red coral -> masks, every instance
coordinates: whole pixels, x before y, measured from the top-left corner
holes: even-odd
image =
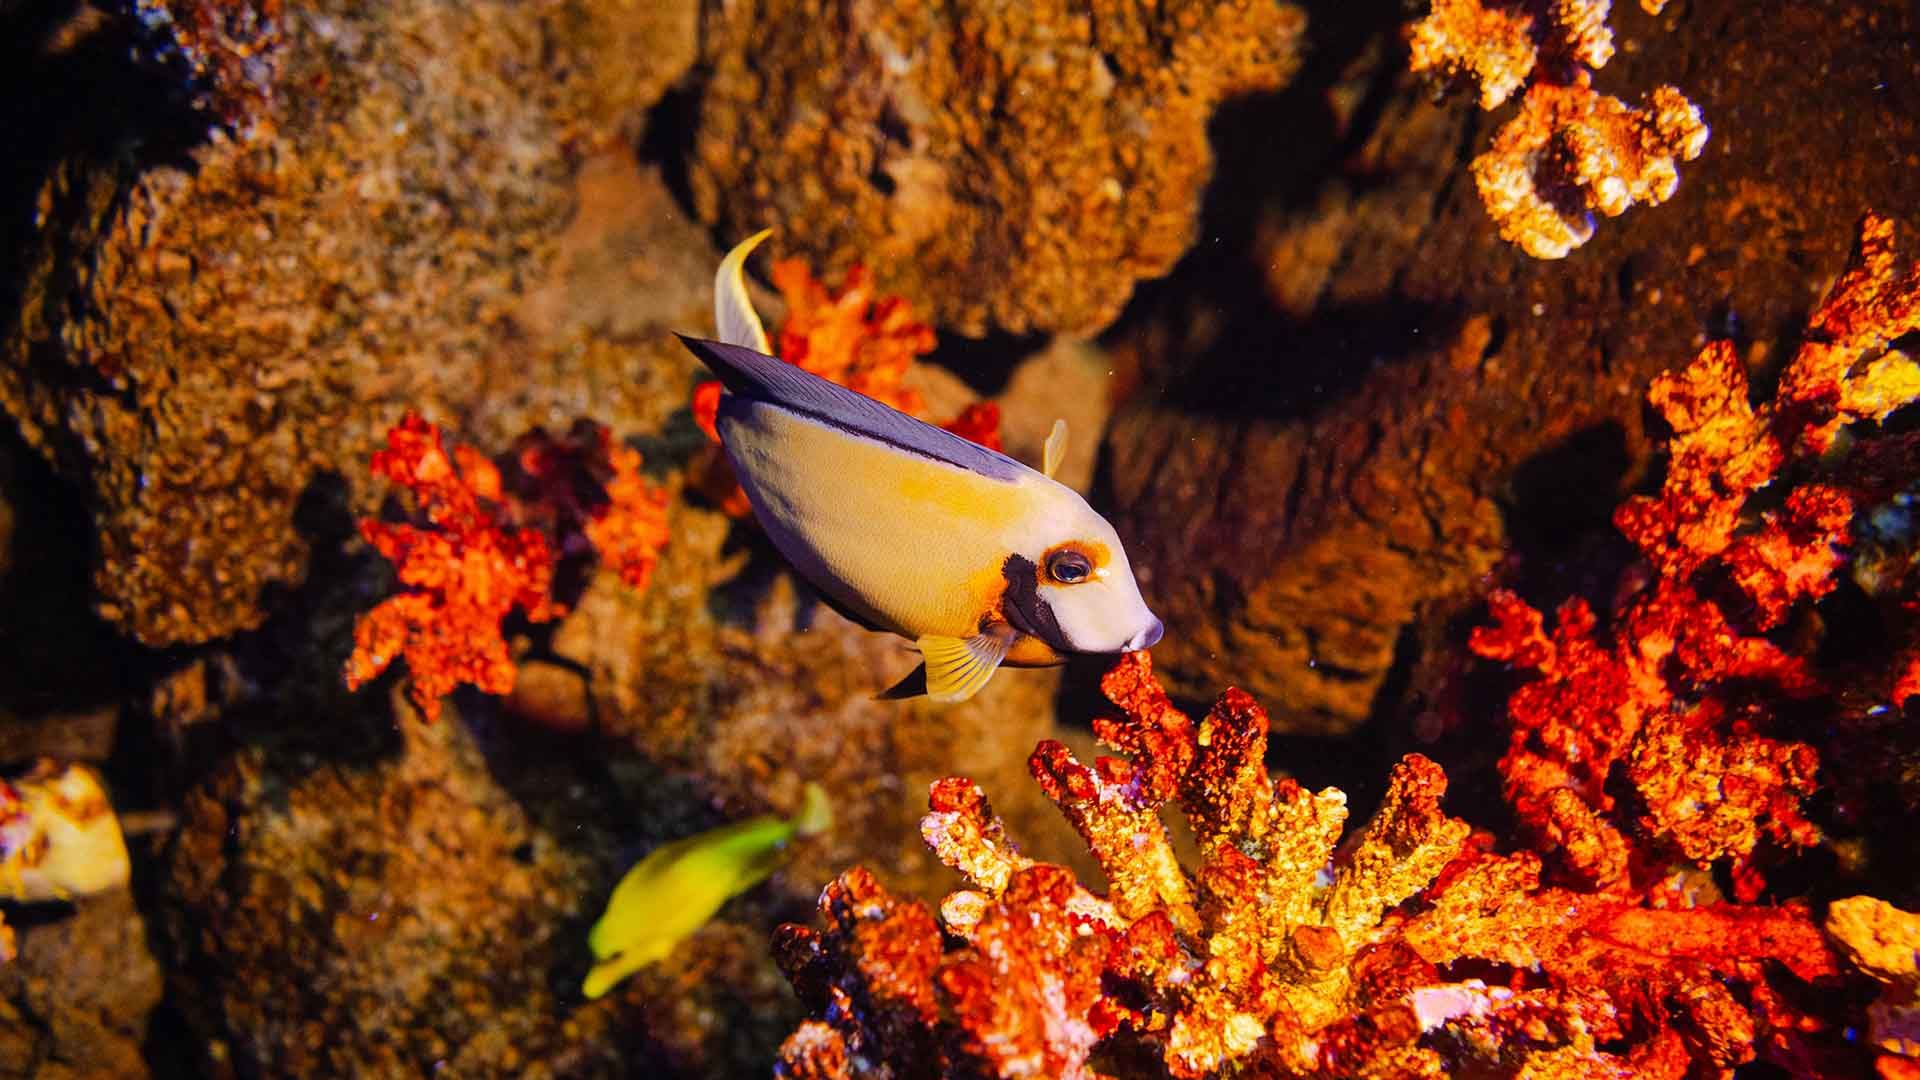
[[[876,297],[870,273],[860,264],[849,268],[838,289],[830,289],[814,277],[803,260],[778,260],[771,267],[771,277],[786,303],[789,312],[775,339],[775,354],[787,362],[915,416],[925,410],[920,395],[903,382],[913,361],[933,349],[937,339],[931,327],[915,320],[907,301],[898,297]]]
[[[967,880],[940,905],[945,934],[853,870],[822,900],[828,930],[782,929],[788,974],[817,1015],[787,1042],[783,1076],[1088,1075],[1093,1060],[1127,1068],[1127,1075],[1424,1078],[1446,1076],[1651,1077],[1721,1076],[1761,1059],[1797,1075],[1835,1075],[1864,1063],[1848,1041],[1858,1000],[1832,992],[1843,971],[1805,905],[1758,906],[1760,849],[1808,847],[1820,836],[1800,805],[1816,784],[1815,751],[1771,734],[1780,706],[1826,689],[1811,660],[1767,636],[1829,590],[1848,553],[1856,504],[1891,497],[1910,481],[1911,446],[1793,489],[1769,508],[1748,505],[1789,466],[1806,473],[1833,417],[1871,418],[1848,401],[1889,405],[1905,376],[1876,360],[1833,393],[1751,406],[1744,373],[1730,349],[1716,345],[1652,395],[1675,429],[1663,491],[1623,505],[1617,521],[1645,554],[1605,625],[1584,599],[1568,599],[1549,621],[1510,591],[1496,591],[1471,649],[1533,673],[1510,697],[1511,741],[1499,769],[1531,850],[1505,854],[1441,810],[1446,775],[1417,754],[1398,763],[1376,816],[1342,843],[1346,797],[1268,775],[1266,714],[1248,695],[1229,688],[1197,724],[1167,699],[1144,652],[1123,656],[1101,684],[1121,712],[1094,721],[1101,742],[1127,755],[1083,762],[1059,742],[1042,742],[1029,760],[1034,777],[1086,843],[1109,883],[1103,896],[1018,853],[978,787],[962,777],[936,782],[921,829],[931,848]],[[1916,561],[1890,550],[1874,583],[1905,613]],[[1200,853],[1199,866],[1182,865],[1162,816],[1177,801]],[[1883,291],[1821,309],[1906,310]],[[866,936],[849,932],[846,893],[863,895]],[[1849,273],[1835,291],[1849,296],[1888,276]],[[1739,903],[1723,900],[1713,875],[1685,864],[1726,869]],[[1847,323],[1851,341],[1884,343],[1884,333]],[[1912,949],[1895,947],[1878,963],[1912,965]],[[1882,1034],[1905,1021],[1882,1000]],[[1858,954],[1879,930],[1841,938]],[[1875,1064],[1891,1076],[1909,1063],[1890,1055]],[[1542,853],[1553,862],[1556,884],[1542,883]],[[1920,675],[1906,660],[1895,693]]]
[[[1480,655],[1540,672],[1508,701],[1513,737],[1501,767],[1509,799],[1524,826],[1575,880],[1595,889],[1627,884],[1633,834],[1698,865],[1730,858],[1737,892],[1748,899],[1764,886],[1751,861],[1762,839],[1788,848],[1812,845],[1820,836],[1798,805],[1814,789],[1818,762],[1811,747],[1769,739],[1770,699],[1805,697],[1822,688],[1809,663],[1759,634],[1783,625],[1796,605],[1831,593],[1849,546],[1857,496],[1835,483],[1805,483],[1789,491],[1780,508],[1755,512],[1751,501],[1790,465],[1812,469],[1843,421],[1878,419],[1920,393],[1920,371],[1903,358],[1871,357],[1891,339],[1920,325],[1920,272],[1900,270],[1889,223],[1870,214],[1852,260],[1815,315],[1774,401],[1752,405],[1746,372],[1729,342],[1711,343],[1685,370],[1657,378],[1648,397],[1672,427],[1667,473],[1658,494],[1627,499],[1615,513],[1616,526],[1641,549],[1655,579],[1628,596],[1612,620],[1612,646],[1597,642],[1592,611],[1579,599],[1562,605],[1558,629],[1548,639],[1537,614],[1508,592],[1490,598],[1494,625],[1475,632],[1470,645]],[[1615,776],[1625,780],[1643,808],[1629,831],[1606,789]],[[1885,497],[1887,463],[1868,463],[1863,498]],[[1657,875],[1661,853],[1648,850],[1645,868]]]
[[[460,446],[449,460],[436,427],[410,411],[388,434],[388,448],[373,455],[371,471],[412,492],[428,521],[427,527],[365,519],[359,524],[362,537],[395,565],[404,592],[383,601],[355,623],[355,647],[344,672],[348,689],[357,689],[403,655],[407,661],[413,701],[429,721],[437,718],[441,698],[464,682],[496,695],[511,691],[517,674],[501,632],[501,621],[516,607],[534,622],[552,620],[561,610],[548,599],[555,557],[539,531],[503,527],[496,513],[502,498],[500,472],[479,452]]]
[[[871,275],[859,264],[849,268],[838,289],[830,289],[813,276],[803,261],[776,260],[770,272],[787,306],[787,317],[773,340],[775,354],[782,360],[917,417],[924,417],[926,403],[918,393],[904,379],[914,360],[934,349],[936,337],[932,327],[916,320],[904,298],[889,296],[876,298]],[[730,517],[745,517],[752,509],[724,459],[715,454],[696,467],[696,485]],[[990,402],[976,402],[942,427],[993,450],[1001,450],[999,406]],[[716,424],[722,386],[710,380],[696,385],[691,407],[695,423],[716,446],[720,441]]]
[[[602,565],[618,574],[626,584],[637,590],[645,587],[669,538],[666,516],[667,491],[648,485],[639,471],[644,460],[638,452],[616,441],[605,426],[582,419],[562,438],[537,429],[517,440],[512,457],[516,472],[509,487],[515,499],[513,508],[518,519],[535,522],[556,538],[562,550],[572,555],[581,540],[597,554]]]
[[[1896,664],[1896,677],[1889,695],[1890,702],[1898,707],[1910,699],[1920,695],[1920,648],[1910,652]]]

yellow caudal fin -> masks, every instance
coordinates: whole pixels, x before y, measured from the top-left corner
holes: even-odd
[[[715,312],[717,339],[724,343],[747,348],[763,354],[770,354],[771,350],[764,328],[752,304],[744,276],[745,261],[751,252],[771,234],[772,229],[764,229],[735,246],[722,260],[715,278]]]
[[[1044,444],[1042,473],[1049,478],[1053,478],[1066,453],[1068,431],[1065,419],[1056,419]]]
[[[932,700],[944,703],[956,703],[968,700],[987,684],[1005,657],[1011,640],[1010,634],[981,633],[965,639],[932,635],[920,637],[917,644],[925,660],[927,692]]]

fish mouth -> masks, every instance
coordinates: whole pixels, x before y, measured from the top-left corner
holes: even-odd
[[[1150,648],[1162,639],[1164,632],[1164,624],[1159,618],[1150,616],[1150,624],[1127,642],[1123,651],[1128,652],[1142,651]]]

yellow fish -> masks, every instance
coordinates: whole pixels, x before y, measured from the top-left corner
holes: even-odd
[[[769,356],[766,335],[748,297],[742,272],[746,256],[768,233],[763,232],[738,245],[722,262],[715,284],[719,341],[681,338],[724,384],[716,428],[760,523],[779,551],[843,614],[869,628],[912,640],[924,659],[926,692],[937,702],[965,701],[980,690],[1002,664],[1046,667],[1074,653],[1115,653],[1149,648],[1162,637],[1163,625],[1146,606],[1116,531],[1078,493],[1051,478],[1066,448],[1065,422],[1053,425],[1040,471]]]
[[[768,814],[685,838],[656,848],[624,875],[611,894],[606,910],[590,931],[588,944],[596,962],[583,983],[582,992],[589,999],[598,998],[634,972],[667,956],[677,945],[704,925],[725,901],[765,879],[777,867],[786,844],[795,837],[813,835],[832,827],[832,813],[824,791],[815,783],[806,784],[801,811],[790,821]]]

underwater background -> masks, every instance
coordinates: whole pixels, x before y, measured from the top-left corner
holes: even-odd
[[[387,0],[0,0],[0,884],[0,1077],[1920,1077],[1920,364],[1920,4],[1709,0],[1030,0]],[[1073,433],[1054,475],[1112,521],[1165,636],[1148,651],[1003,672],[964,704],[879,696],[914,665],[911,643],[855,625],[786,566],[718,444],[719,386],[674,334],[714,335],[716,269],[727,250],[770,227],[746,278],[778,358],[1039,468],[1058,418]]]

